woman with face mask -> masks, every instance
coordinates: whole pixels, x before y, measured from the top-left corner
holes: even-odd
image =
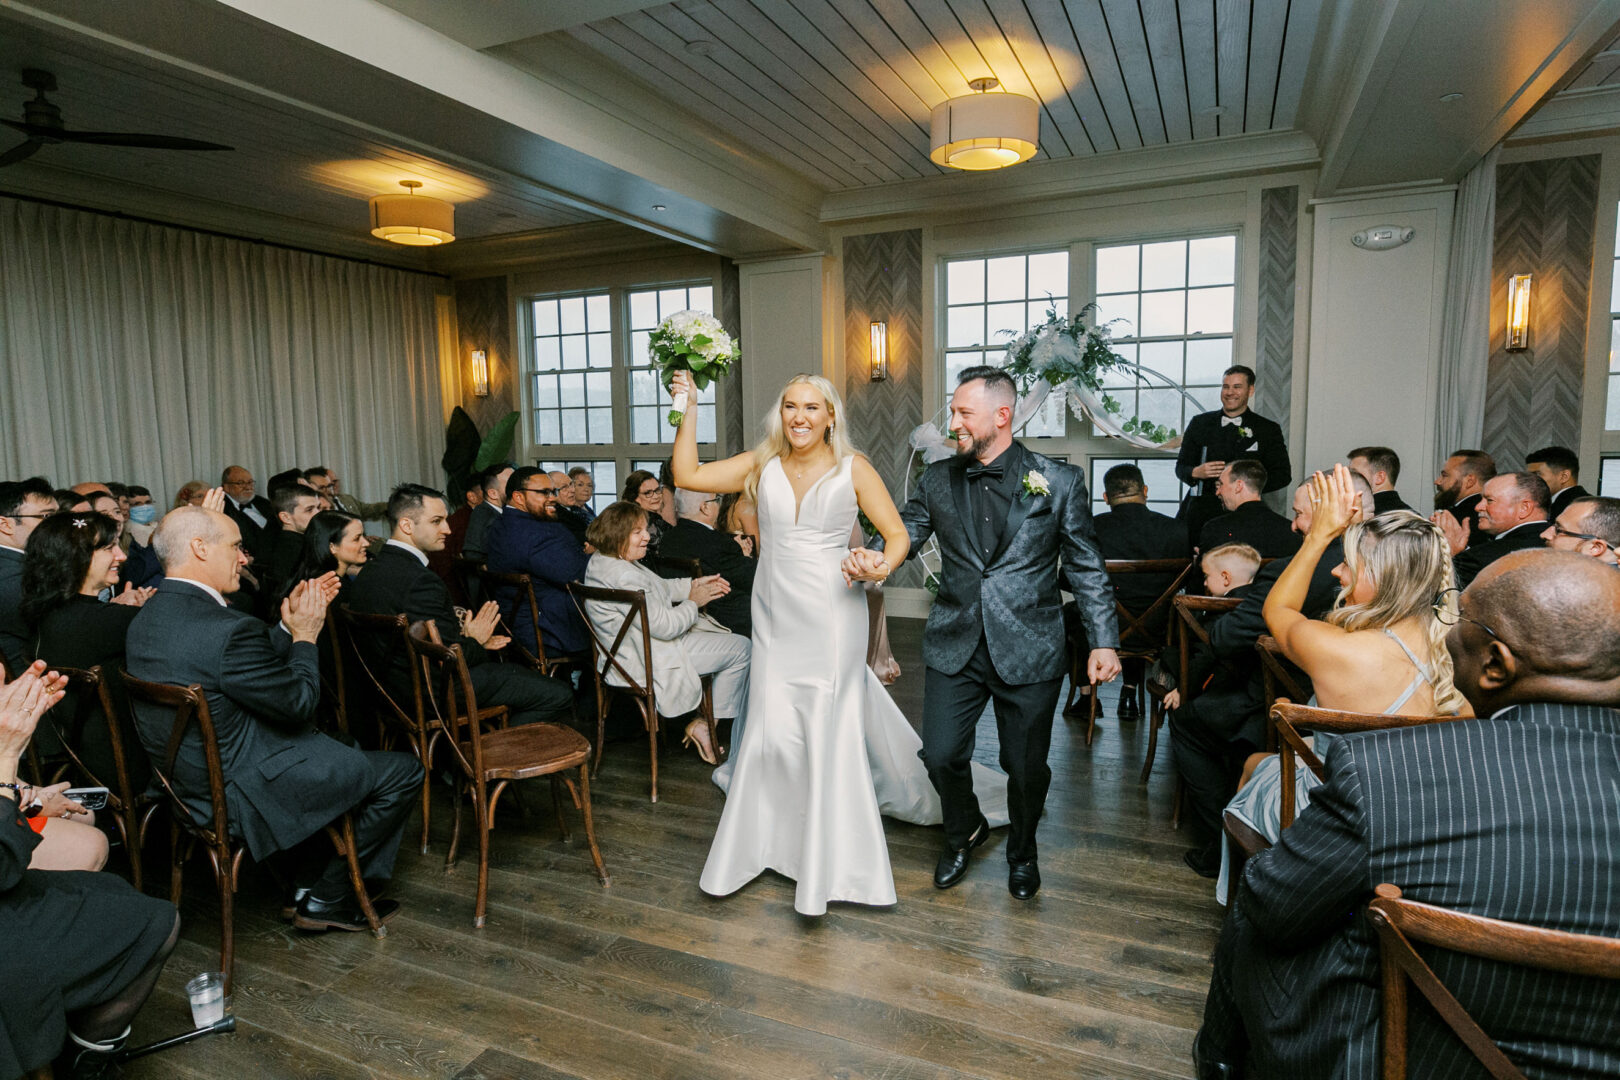
[[[123,581],[136,587],[154,586],[163,576],[161,563],[151,545],[151,538],[158,521],[158,506],[149,502],[130,506],[127,529],[129,537],[128,559],[121,568],[121,577]]]

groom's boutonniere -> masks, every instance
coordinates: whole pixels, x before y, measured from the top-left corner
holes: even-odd
[[[1253,432],[1251,428],[1246,425],[1240,425],[1237,430],[1244,439],[1249,439],[1253,438]]]
[[[1030,469],[1021,480],[1023,492],[1031,496],[1045,496],[1050,494],[1049,481],[1038,471]]]

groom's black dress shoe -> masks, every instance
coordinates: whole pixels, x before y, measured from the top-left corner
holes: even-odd
[[[1037,863],[1033,858],[1027,861],[1010,863],[1008,885],[1010,894],[1017,899],[1024,900],[1031,899],[1038,892],[1041,882]]]
[[[1135,721],[1140,719],[1141,714],[1137,699],[1135,686],[1127,686],[1122,689],[1117,711],[1118,719],[1122,721]]]
[[[989,837],[990,828],[987,820],[981,817],[981,821],[963,849],[946,848],[937,862],[934,877],[934,883],[937,888],[943,889],[953,886],[965,875],[968,865],[970,851],[986,842]]]

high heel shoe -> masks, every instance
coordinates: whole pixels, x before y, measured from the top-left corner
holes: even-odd
[[[707,726],[706,721],[700,719],[689,725],[685,730],[682,744],[683,748],[689,746],[695,748],[703,761],[711,765],[718,765],[718,760],[712,745],[707,747],[704,742],[694,737],[694,731],[702,729],[706,731]]]

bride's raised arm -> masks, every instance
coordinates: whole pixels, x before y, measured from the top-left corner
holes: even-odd
[[[859,508],[872,523],[884,540],[883,558],[887,567],[878,580],[903,564],[909,552],[910,540],[899,513],[883,481],[866,457],[856,454],[852,462],[853,480]]]
[[[743,491],[754,466],[754,456],[750,450],[723,460],[710,463],[699,463],[695,430],[699,396],[688,371],[676,371],[671,388],[672,397],[684,392],[691,405],[686,409],[674,442],[671,463],[672,474],[677,487],[692,491],[721,494]]]

